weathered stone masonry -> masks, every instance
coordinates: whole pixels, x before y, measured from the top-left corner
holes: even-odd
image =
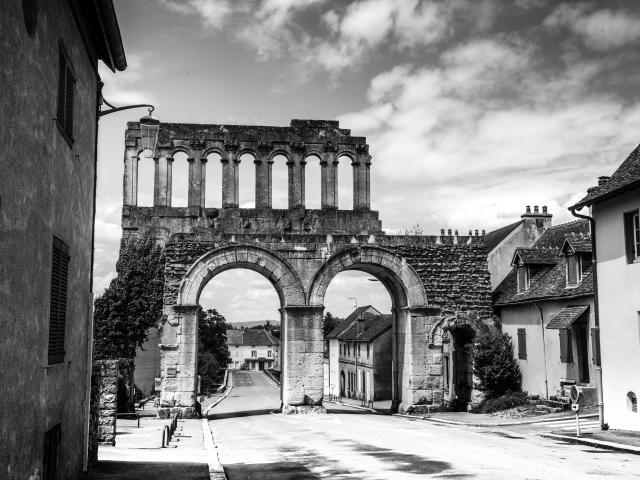
[[[226,152],[250,152],[256,157],[256,209],[237,209],[237,175],[223,172],[223,209],[208,209],[195,201],[203,197],[203,179],[190,177],[190,207],[178,208],[158,204],[149,208],[135,207],[134,154],[138,154],[136,124],[128,124],[124,190],[123,227],[125,235],[136,236],[149,232],[166,245],[164,308],[161,324],[162,352],[162,407],[187,409],[193,405],[197,370],[197,316],[200,291],[212,277],[229,268],[248,268],[263,274],[273,285],[280,298],[283,330],[282,398],[285,412],[318,411],[323,396],[322,361],[322,318],[326,288],[335,275],[344,270],[364,270],[379,280],[391,294],[393,310],[393,398],[402,409],[417,403],[442,404],[442,344],[432,340],[450,322],[473,325],[491,322],[489,275],[481,237],[388,236],[383,233],[377,212],[369,210],[370,158],[364,137],[351,137],[349,130],[338,128],[337,122],[292,120],[292,127],[257,127],[181,125],[162,125],[159,151],[189,148],[195,163],[209,150],[224,147]],[[269,209],[271,188],[268,161],[276,151],[289,159],[289,210]],[[322,155],[322,210],[304,209],[304,163],[307,155]],[[354,170],[354,210],[336,209],[337,180],[334,158],[349,154]],[[170,186],[156,181],[157,199],[170,197]],[[158,163],[156,179],[163,176],[162,163]],[[238,157],[228,154],[229,166]]]

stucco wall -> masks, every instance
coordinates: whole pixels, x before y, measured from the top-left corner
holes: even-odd
[[[0,383],[2,387],[0,398],[0,477],[26,479],[42,466],[45,431],[61,423],[60,478],[75,478],[81,470],[87,413],[86,404],[88,329],[91,324],[92,295],[90,290],[96,96],[96,60],[89,58],[67,1],[61,0],[38,2],[38,24],[34,39],[27,36],[20,0],[3,1],[0,19],[0,91],[0,140],[0,187],[2,212],[0,216],[0,319]],[[65,362],[49,366],[47,357],[52,243],[53,234],[62,239],[70,247],[65,349]],[[71,149],[52,120],[56,116],[60,40],[63,41],[75,69],[74,144]]]
[[[545,368],[547,375],[549,396],[557,395],[561,387],[560,382],[564,380],[578,380],[577,351],[576,337],[572,337],[573,363],[564,363],[560,361],[560,348],[559,331],[555,329],[544,329],[544,344],[543,340],[543,330],[540,324],[540,310],[532,303],[502,307],[501,317],[502,321],[502,331],[510,335],[514,349],[514,355],[520,367],[523,377],[522,389],[532,395],[546,396],[545,381]],[[553,317],[564,307],[575,305],[589,305],[588,322],[589,333],[594,324],[594,313],[592,296],[571,299],[546,301],[541,301],[537,303],[542,309],[545,328]],[[518,359],[518,338],[517,331],[520,327],[526,330],[526,343],[527,359]],[[592,362],[592,348],[590,335],[588,341],[589,385],[595,386],[595,368]]]
[[[623,217],[624,212],[640,208],[640,189],[636,190],[595,206],[592,214],[596,221],[596,228],[601,336],[601,346],[605,419],[611,428],[640,430],[640,414],[629,411],[627,407],[627,392],[633,392],[640,398],[640,371],[637,367],[640,354],[640,263],[628,264],[625,253]]]

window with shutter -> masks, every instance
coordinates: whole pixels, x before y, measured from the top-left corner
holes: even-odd
[[[73,126],[75,76],[74,70],[69,57],[64,46],[60,43],[59,54],[59,66],[58,89],[56,123],[59,130],[71,148],[74,142],[73,133]]]
[[[526,359],[527,357],[526,346],[526,330],[524,329],[519,329],[517,330],[518,342],[518,358],[521,359]]]
[[[517,266],[517,289],[518,293],[524,292],[528,290],[529,286],[529,275],[528,266],[524,265]]]
[[[623,218],[624,222],[625,245],[627,260],[628,263],[633,263],[640,260],[640,223],[639,210],[625,213]]]
[[[591,328],[592,351],[592,363],[595,365],[599,365],[600,351],[599,347],[599,343],[598,328]]]
[[[69,248],[63,241],[54,236],[53,241],[51,280],[50,305],[49,335],[48,344],[48,364],[54,364],[64,362],[65,350],[65,331],[67,304],[67,291],[69,258]]]
[[[578,259],[577,255],[567,255],[567,286],[576,286],[579,280],[578,267]]]
[[[562,363],[572,363],[573,361],[572,350],[571,329],[559,329],[560,349],[560,359]]]

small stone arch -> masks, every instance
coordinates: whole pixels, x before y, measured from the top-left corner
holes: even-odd
[[[189,158],[194,158],[193,152],[188,148],[184,146],[178,145],[171,149],[171,153],[170,157],[173,158],[176,154],[181,152],[186,154],[188,159]]]
[[[279,297],[281,305],[305,305],[305,293],[298,275],[288,263],[271,251],[259,246],[239,244],[213,250],[199,258],[189,269],[184,276],[179,288],[176,305],[197,305],[203,288],[209,280],[219,273],[234,268],[246,268],[257,272],[265,276],[274,286]]]
[[[207,148],[201,152],[201,157],[202,159],[206,159],[210,154],[214,153],[218,154],[221,158],[225,158],[226,154],[226,152],[221,148],[217,146],[212,146]]]
[[[476,335],[486,333],[489,331],[489,327],[479,318],[475,316],[465,315],[460,315],[456,316],[444,316],[437,322],[433,325],[427,336],[427,342],[430,347],[442,346],[443,336],[445,332],[450,331],[458,327],[467,326],[471,328],[475,333]]]
[[[336,153],[336,159],[338,159],[342,157],[346,157],[350,159],[353,163],[355,160],[355,153],[349,150],[342,150]]]
[[[237,154],[237,158],[240,158],[242,155],[249,154],[252,156],[254,161],[258,159],[258,155],[256,151],[251,148],[247,147],[239,150]]]
[[[288,151],[284,149],[277,149],[273,151],[272,151],[269,156],[269,161],[273,161],[276,156],[280,155],[284,156],[287,160],[287,162],[291,161],[291,153]]]
[[[323,305],[325,292],[330,282],[338,273],[348,270],[362,270],[376,277],[388,290],[392,299],[393,308],[401,308],[405,307],[418,308],[427,306],[427,297],[422,280],[412,266],[408,264],[404,258],[382,247],[355,245],[344,248],[328,259],[314,276],[309,289],[308,305]]]

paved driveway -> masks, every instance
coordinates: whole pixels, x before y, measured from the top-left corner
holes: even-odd
[[[229,396],[213,409],[210,421],[218,447],[220,459],[230,480],[249,479],[400,479],[425,478],[549,479],[620,478],[640,478],[640,457],[554,442],[524,433],[509,432],[503,429],[477,428],[443,425],[417,420],[371,414],[346,407],[331,409],[328,415],[284,415],[271,413],[280,405],[279,392],[261,372],[240,372],[233,375],[234,387]]]

